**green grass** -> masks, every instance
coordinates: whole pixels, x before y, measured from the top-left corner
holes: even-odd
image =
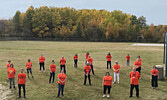
[[[115,100],[129,100],[130,81],[129,76],[129,72],[131,71],[134,62],[137,56],[140,55],[143,61],[142,72],[142,79],[139,83],[140,93],[140,97],[138,100],[167,100],[167,93],[166,86],[167,88],[166,80],[162,81],[159,81],[159,86],[157,90],[152,90],[150,82],[150,71],[153,65],[157,65],[162,64],[163,51],[163,47],[139,47],[131,46],[131,43],[122,43],[88,42],[58,42],[26,41],[0,41],[0,82],[8,86],[10,85],[6,81],[6,65],[8,60],[10,59],[14,65],[18,74],[21,68],[26,68],[25,66],[27,59],[31,59],[33,65],[32,70],[34,75],[34,79],[27,79],[26,88],[26,94],[27,100],[55,100],[55,98],[58,100],[102,100],[102,79],[106,71],[109,71],[113,77],[113,70],[106,70],[106,61],[105,57],[108,52],[111,52],[112,58],[112,66],[117,59],[121,67],[120,72],[120,85],[115,84],[111,91],[111,97],[110,99]],[[57,76],[59,72],[60,68],[59,61],[62,55],[65,57],[67,61],[66,65],[67,73],[67,79],[64,94],[65,96],[58,99],[56,98],[58,89],[57,82]],[[95,76],[91,75],[92,82],[92,86],[87,85],[83,87],[84,75],[83,69],[85,61],[85,54],[88,50],[94,59],[94,64]],[[56,83],[52,84],[49,84],[49,74],[50,76],[49,66],[54,58],[56,62]],[[46,61],[45,65],[46,71],[45,73],[39,73],[39,68],[38,59],[41,53],[46,57]],[[73,55],[78,52],[79,58],[78,67],[77,69],[73,67]],[[126,59],[125,57],[128,52],[131,56],[130,67],[126,67]],[[14,97],[13,99],[17,99],[18,95],[18,89],[16,90],[12,90]],[[134,96],[131,100],[137,99],[135,96],[135,89],[134,91]],[[104,100],[110,100],[105,97]]]

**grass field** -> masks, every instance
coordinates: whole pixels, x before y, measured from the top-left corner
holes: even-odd
[[[12,60],[12,61],[17,71],[17,75],[20,71],[20,68],[26,68],[25,64],[30,57],[33,65],[32,70],[34,75],[34,79],[27,79],[26,88],[26,94],[27,100],[62,100],[60,99],[67,100],[103,100],[102,95],[102,79],[106,71],[109,71],[113,78],[113,70],[106,70],[106,61],[105,57],[108,52],[111,52],[112,58],[112,66],[117,59],[121,67],[120,72],[120,84],[114,84],[112,89],[110,98],[104,98],[104,100],[110,100],[108,99],[117,100],[136,100],[134,99],[141,100],[167,100],[167,80],[159,81],[159,86],[157,90],[152,90],[150,82],[150,71],[153,65],[157,65],[162,64],[163,51],[163,47],[143,47],[131,46],[132,43],[116,43],[94,42],[59,42],[25,41],[0,41],[0,83],[9,87],[6,78],[6,65],[8,60]],[[140,98],[136,99],[134,90],[134,97],[130,99],[129,97],[130,85],[129,73],[133,66],[135,60],[138,55],[140,55],[143,61],[142,72],[142,80],[138,83],[140,83],[139,87],[140,91]],[[59,72],[60,68],[59,61],[62,55],[65,57],[67,61],[66,65],[67,73],[67,79],[64,93],[65,97],[56,98],[58,89],[57,82],[57,76]],[[87,85],[83,87],[84,75],[83,69],[85,61],[85,54],[88,50],[94,59],[94,64],[95,76],[91,75],[92,82],[92,86]],[[56,82],[53,84],[49,84],[49,74],[50,76],[49,66],[54,58],[57,66],[56,71]],[[41,53],[46,57],[45,69],[46,67],[46,72],[39,73],[39,68],[38,59]],[[78,68],[74,68],[73,59],[73,55],[78,52],[79,57]],[[131,56],[130,67],[126,67],[126,59],[125,57],[128,52]],[[18,89],[12,89],[12,93],[13,99],[18,99]]]

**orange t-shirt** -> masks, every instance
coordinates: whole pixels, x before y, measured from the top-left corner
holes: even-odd
[[[51,72],[55,72],[56,70],[56,65],[55,64],[51,64],[50,67]]]
[[[151,72],[152,75],[154,76],[158,76],[159,71],[156,69],[152,69]]]
[[[90,63],[92,66],[93,59],[94,58],[89,58],[87,59],[88,63]]]
[[[91,67],[86,65],[84,67],[85,75],[88,73],[90,76]]]
[[[87,60],[89,55],[87,54],[85,54],[85,55],[85,56]]]
[[[75,55],[73,58],[75,59],[73,60],[77,60],[78,58],[79,57]]]
[[[107,61],[111,61],[111,57],[113,57],[111,55],[107,55],[106,57]]]
[[[110,76],[105,76],[103,77],[104,85],[109,86],[113,85],[112,84],[112,77]]]
[[[7,71],[8,75],[8,78],[14,78],[15,76],[16,71],[15,68],[13,68],[9,67]]]
[[[7,66],[7,70],[9,68],[11,64],[8,63],[6,66]]]
[[[40,63],[44,63],[45,61],[45,57],[41,56],[40,58],[39,56],[39,61]]]
[[[64,85],[65,85],[65,83],[64,79],[65,80],[67,78],[66,74],[62,73],[64,74],[61,73],[57,76],[61,81],[64,81],[63,83],[62,84],[59,80],[58,82],[59,84]]]
[[[115,64],[113,67],[115,73],[117,71],[117,73],[119,73],[119,70],[118,69],[120,69],[120,65],[118,64],[118,65]],[[117,70],[118,70],[118,71]]]
[[[26,65],[27,69],[30,69],[32,67],[32,63],[31,62],[27,62]]]
[[[130,59],[130,56],[126,56],[127,61],[131,60]]]
[[[136,61],[134,62],[135,68],[136,68],[140,67],[142,64],[140,61]]]
[[[65,65],[66,61],[66,59],[60,59],[60,63],[61,65]]]
[[[131,83],[129,84],[138,85],[139,83],[139,81],[140,75],[138,71],[135,72],[131,71],[129,75],[129,76],[131,79]]]
[[[18,84],[25,84],[26,82],[26,74],[24,73],[19,73],[17,77],[18,77]]]
[[[143,59],[139,58],[139,61],[142,62],[142,60]]]

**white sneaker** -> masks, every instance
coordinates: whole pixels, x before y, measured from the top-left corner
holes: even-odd
[[[39,72],[41,72],[40,70]]]
[[[103,93],[103,98],[106,97],[105,93],[104,95]]]
[[[108,93],[107,97],[109,98],[110,97]]]
[[[119,85],[119,82],[118,83]]]

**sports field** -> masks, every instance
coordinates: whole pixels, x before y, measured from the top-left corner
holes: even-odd
[[[159,86],[157,90],[152,90],[150,82],[150,71],[153,65],[161,65],[163,60],[163,47],[149,47],[131,46],[132,43],[122,43],[88,42],[60,42],[26,41],[0,41],[0,83],[9,88],[9,83],[7,83],[7,79],[6,66],[8,60],[11,60],[15,67],[18,75],[19,71],[20,73],[20,68],[26,68],[25,66],[27,59],[31,59],[33,65],[32,70],[34,75],[34,79],[30,78],[29,80],[27,77],[26,88],[26,99],[29,100],[62,100],[60,99],[67,100],[110,100],[108,99],[115,100],[167,100],[167,80],[159,81]],[[114,84],[112,89],[110,98],[102,98],[102,80],[105,72],[109,71],[113,78],[113,70],[106,70],[106,54],[111,51],[112,59],[112,66],[117,59],[121,67],[120,72],[120,84]],[[141,76],[142,78],[139,83],[140,98],[135,98],[135,89],[134,92],[134,97],[129,99],[130,83],[129,73],[132,69],[136,57],[140,55],[142,59],[142,72]],[[66,65],[67,73],[67,79],[64,93],[64,97],[56,98],[58,89],[57,82],[57,76],[60,70],[60,66],[59,61],[62,55],[65,57],[67,61]],[[91,75],[92,86],[86,85],[85,87],[83,84],[84,78],[84,74],[83,69],[85,62],[85,53],[88,51],[94,60],[94,64],[95,76]],[[57,68],[56,69],[56,82],[53,84],[49,84],[49,77],[50,73],[49,66],[51,64],[51,60],[55,60]],[[46,71],[40,73],[39,68],[38,59],[41,54],[45,56],[46,60],[45,65]],[[75,53],[78,53],[79,59],[78,68],[74,68],[73,57]],[[18,98],[18,88],[12,89],[12,93],[8,95],[11,96],[13,100]],[[126,56],[128,52],[131,56],[130,67],[126,67]],[[17,79],[15,79],[16,83],[17,85]]]

